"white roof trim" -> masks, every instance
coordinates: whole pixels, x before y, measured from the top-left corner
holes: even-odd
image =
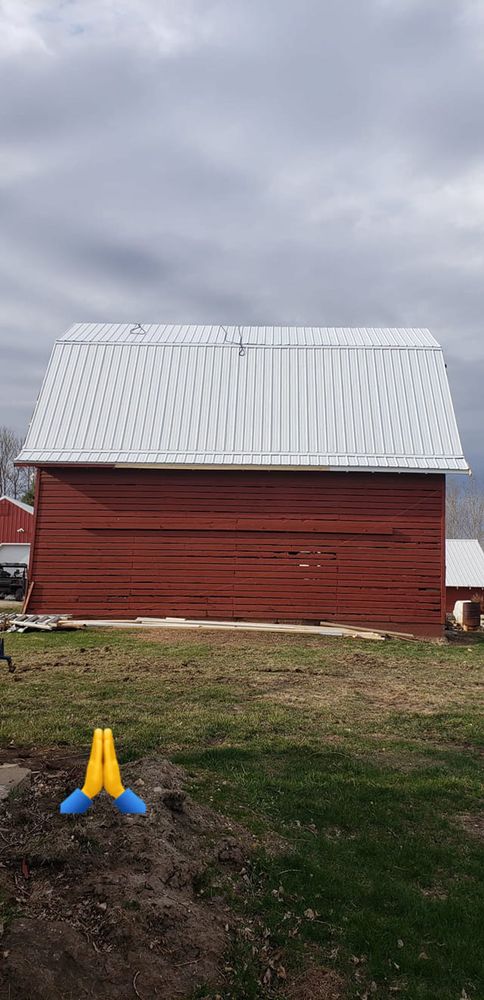
[[[27,513],[33,515],[34,511],[33,507],[9,496],[5,495],[0,496],[0,502],[5,500],[13,504]],[[1,544],[6,544],[5,542]]]

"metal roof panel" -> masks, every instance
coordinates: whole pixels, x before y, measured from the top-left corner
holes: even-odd
[[[427,330],[272,327],[143,326],[144,334],[132,333],[129,324],[77,324],[55,345],[24,447],[18,460],[27,463],[130,463],[137,464],[365,469],[397,469],[408,471],[466,471],[441,349]]]
[[[477,539],[446,539],[446,587],[469,587],[484,588],[484,553]]]

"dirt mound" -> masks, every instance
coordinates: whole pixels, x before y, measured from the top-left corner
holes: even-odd
[[[0,995],[24,1000],[77,1000],[81,997],[110,998],[179,998],[191,996],[198,985],[219,983],[235,920],[224,898],[203,893],[204,876],[212,864],[225,868],[236,884],[253,844],[249,834],[214,812],[195,803],[185,794],[186,774],[166,761],[147,759],[123,768],[124,779],[148,804],[147,816],[121,816],[103,793],[84,817],[60,816],[58,803],[79,783],[79,768],[68,765],[55,771],[44,767],[33,773],[31,788],[2,811],[2,839],[0,843],[0,890],[17,913],[2,938],[4,961],[0,981]]]

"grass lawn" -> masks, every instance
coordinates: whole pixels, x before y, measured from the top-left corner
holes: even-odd
[[[18,668],[12,676],[0,665],[0,745],[89,747],[93,726],[112,725],[121,759],[128,760],[156,751],[183,765],[195,780],[190,792],[259,833],[270,834],[280,845],[276,852],[259,852],[250,871],[247,895],[233,903],[260,917],[274,947],[280,947],[287,970],[307,963],[309,956],[343,975],[347,997],[405,998],[409,1000],[484,1000],[482,930],[484,926],[482,774],[482,688],[484,644],[385,643],[229,633],[90,631],[77,633],[6,635],[6,645]],[[237,956],[236,982],[230,997],[251,998],[277,995],[275,978],[263,986],[249,946]]]

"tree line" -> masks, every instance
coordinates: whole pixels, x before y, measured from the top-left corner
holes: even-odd
[[[448,476],[446,496],[446,538],[477,538],[484,548],[484,489],[473,479],[466,480],[464,484]]]
[[[23,502],[33,504],[35,470],[27,467],[16,467],[14,463],[23,445],[23,439],[10,428],[4,425],[0,429],[0,496],[5,495]]]

